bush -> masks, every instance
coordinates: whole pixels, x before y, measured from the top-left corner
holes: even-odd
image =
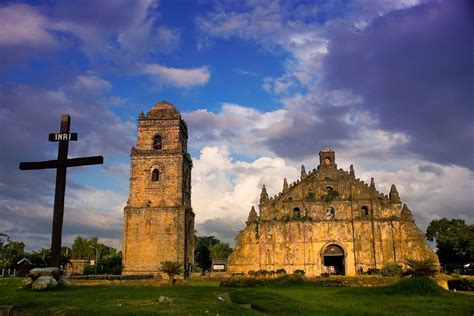
[[[401,281],[394,285],[386,288],[385,293],[391,295],[441,295],[442,289],[430,278],[426,276],[419,277],[413,277],[401,280]]]
[[[275,272],[276,274],[280,276],[281,275],[286,275],[286,270],[284,269],[277,269]]]
[[[381,273],[380,269],[374,269],[370,268],[367,270],[367,274],[370,275],[380,275]]]
[[[410,268],[406,271],[410,274],[416,277],[427,276],[433,276],[437,271],[438,270],[436,265],[434,261],[430,258],[424,259],[417,259],[407,258],[406,260],[407,266]]]
[[[177,275],[181,274],[183,271],[182,264],[178,262],[174,261],[165,261],[161,263],[161,271],[167,274],[169,278],[169,284],[170,286],[174,285],[174,277]]]
[[[293,275],[302,277],[303,276],[305,275],[305,271],[300,269],[298,269],[294,271],[293,274]]]
[[[461,278],[461,279],[448,280],[448,286],[450,290],[454,290],[454,289],[462,291],[474,291],[474,280],[472,279]]]
[[[86,265],[84,269],[84,274],[87,275],[96,274],[96,267],[91,265]]]
[[[381,270],[381,272],[382,276],[386,277],[390,277],[399,276],[402,274],[403,270],[402,271],[402,266],[396,263],[388,263],[388,264],[384,266]]]

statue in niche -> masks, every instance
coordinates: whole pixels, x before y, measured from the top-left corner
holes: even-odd
[[[326,211],[326,219],[329,220],[334,220],[335,218],[335,209],[332,207],[328,207]]]

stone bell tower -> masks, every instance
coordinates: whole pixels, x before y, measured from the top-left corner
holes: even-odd
[[[146,115],[140,113],[138,120],[138,134],[137,145],[131,149],[130,186],[130,192],[128,201],[124,211],[123,268],[122,273],[126,275],[143,274],[160,274],[161,261],[177,261],[181,263],[187,275],[194,260],[194,214],[191,207],[191,175],[192,161],[187,151],[187,141],[188,137],[187,126],[177,109],[170,103],[164,101],[155,105]]]

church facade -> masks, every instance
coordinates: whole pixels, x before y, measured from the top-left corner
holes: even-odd
[[[124,210],[124,226],[122,274],[127,275],[149,274],[160,275],[161,261],[176,261],[181,263],[187,276],[194,261],[194,215],[191,205],[191,178],[192,160],[187,151],[188,130],[185,122],[175,107],[169,103],[164,101],[157,104],[146,114],[140,113],[138,120],[138,130],[137,145],[131,149],[130,183],[130,190],[128,202]]]
[[[290,185],[285,178],[282,191],[270,198],[264,185],[260,195],[259,214],[252,205],[247,221],[247,226],[236,236],[236,246],[228,261],[229,272],[244,273],[251,271],[284,269],[288,274],[298,270],[304,270],[307,276],[318,276],[324,273],[354,276],[372,269],[380,269],[388,263],[397,263],[404,266],[406,258],[431,258],[438,264],[437,254],[427,245],[423,233],[416,225],[411,211],[406,204],[402,204],[396,188],[393,184],[388,196],[377,191],[372,177],[370,185],[358,180],[351,165],[349,172],[337,168],[334,151],[326,147],[319,153],[320,163],[317,169],[307,173],[302,165],[300,179]]]

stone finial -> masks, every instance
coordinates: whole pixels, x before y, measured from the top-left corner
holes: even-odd
[[[145,117],[144,113],[143,112],[142,110],[139,114],[139,119],[144,119]]]
[[[403,204],[403,207],[401,213],[401,217],[403,220],[412,221],[412,222],[414,221],[414,217],[411,211],[406,204]]]
[[[391,203],[399,203],[401,202],[400,199],[398,192],[395,185],[393,184],[392,183],[389,195],[389,199]]]
[[[353,165],[351,163],[350,168],[350,175],[354,178],[355,178],[355,174]]]
[[[283,192],[285,193],[289,190],[289,186],[286,178],[284,178],[283,185]]]
[[[370,188],[371,189],[375,191],[376,187],[375,189],[375,182],[373,177],[371,177]]]
[[[269,198],[268,193],[267,193],[265,185],[264,186],[263,184],[262,189],[260,196],[260,204],[264,204],[264,203],[268,202]]]
[[[301,178],[302,180],[306,178],[307,177],[307,173],[305,169],[305,167],[303,164],[301,167]]]
[[[254,223],[256,223],[258,219],[257,213],[254,206],[252,206],[248,216],[248,218],[246,222],[247,225]]]

